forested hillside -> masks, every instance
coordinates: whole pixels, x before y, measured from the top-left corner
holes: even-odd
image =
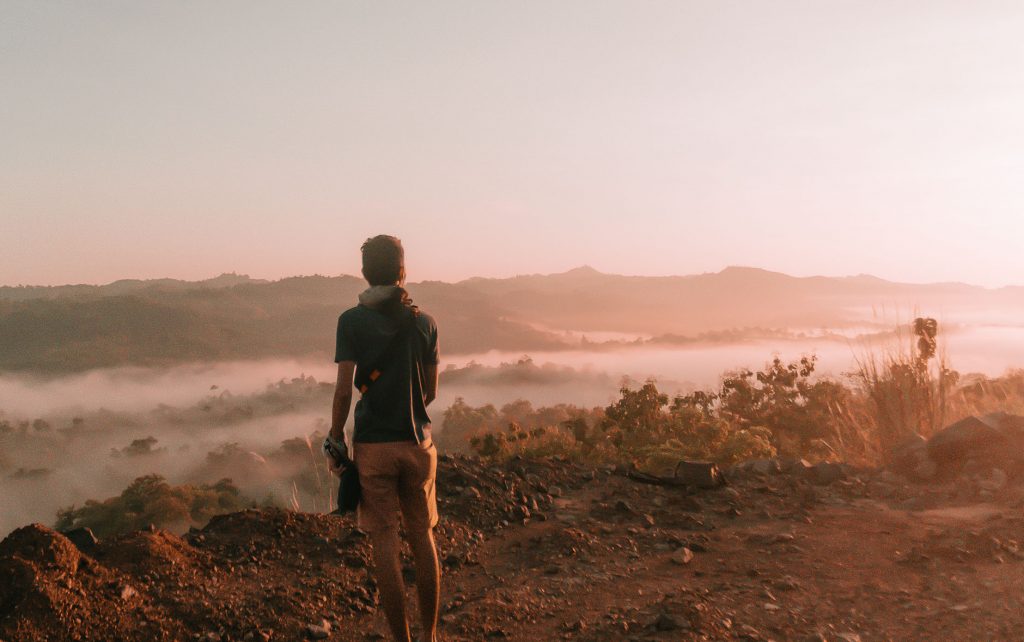
[[[877,310],[902,311],[907,319],[916,305],[941,313],[986,312],[1024,318],[1024,288],[987,289],[959,284],[907,285],[864,276],[845,278],[799,278],[752,268],[729,268],[718,273],[675,277],[639,277],[603,274],[585,266],[562,274],[521,276],[505,279],[471,279],[453,284],[431,281],[409,284],[414,301],[434,315],[442,329],[442,349],[449,354],[468,354],[493,349],[522,352],[580,347],[579,339],[563,331],[629,333],[662,342],[710,341],[748,337],[779,337],[782,332],[878,324],[888,328],[892,319],[871,318]],[[354,304],[366,282],[353,276],[305,276],[269,282],[231,274],[195,283],[171,280],[120,281],[104,286],[0,287],[0,370],[54,372],[120,365],[158,365],[195,361],[279,357],[330,356],[338,313]]]
[[[352,277],[311,277],[290,278],[270,283],[251,282],[223,288],[168,288],[156,284],[124,295],[119,288],[43,298],[0,301],[0,369],[52,372],[122,365],[160,365],[191,361],[245,359],[279,356],[331,356],[338,314],[353,304],[366,282]],[[557,337],[502,318],[502,314],[487,298],[466,288],[440,283],[423,283],[410,287],[416,302],[432,313],[443,328],[443,349],[463,353],[494,348],[516,350],[542,349],[560,346]]]

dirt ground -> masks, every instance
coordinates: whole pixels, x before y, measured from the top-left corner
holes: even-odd
[[[741,474],[720,489],[702,490],[639,483],[616,471],[582,469],[560,461],[513,462],[500,468],[467,458],[444,457],[440,465],[439,498],[443,518],[437,532],[443,565],[441,640],[959,640],[1024,639],[1023,555],[1017,543],[1024,533],[1024,489],[1012,482],[995,489],[976,479],[914,485],[882,471],[851,471],[834,483],[818,486],[800,474]],[[41,527],[21,528],[0,544],[0,576],[14,579],[0,583],[0,640],[382,640],[386,631],[369,565],[368,545],[349,517],[252,510],[216,518],[206,528],[180,537],[158,530],[135,533],[79,551],[62,536]]]

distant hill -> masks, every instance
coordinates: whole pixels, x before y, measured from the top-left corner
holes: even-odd
[[[249,281],[217,288],[198,284],[193,288],[160,284],[134,288],[126,294],[120,283],[18,300],[0,300],[0,370],[56,372],[122,365],[161,365],[185,362],[292,356],[332,359],[338,314],[355,303],[366,282],[355,277],[294,277],[272,282]],[[410,288],[418,303],[431,312],[443,329],[443,350],[464,353],[491,349],[540,350],[562,346],[557,337],[507,319],[486,297],[466,288],[440,283],[421,283]]]
[[[84,284],[56,286],[0,286],[0,301],[20,301],[43,298],[52,299],[63,297],[95,297],[132,294],[144,291],[182,291],[198,289],[214,289],[230,287],[239,284],[268,283],[264,280],[252,279],[248,276],[231,273],[226,273],[214,278],[195,282],[173,279],[156,279],[148,280],[128,279],[120,280],[104,285],[88,285]]]
[[[503,279],[474,278],[458,283],[501,302],[513,318],[540,323],[547,327],[583,331],[611,331],[655,334],[694,334],[744,327],[801,329],[861,325],[871,320],[871,310],[901,311],[905,319],[916,306],[926,313],[940,315],[944,312],[999,309],[1014,310],[1024,315],[1024,288],[989,289],[962,284],[900,284],[868,276],[842,277],[795,277],[756,268],[730,267],[720,272],[688,276],[649,277],[605,274],[584,266],[562,274],[521,276]]]
[[[503,279],[472,278],[458,283],[422,282],[408,285],[414,300],[436,317],[441,328],[442,351],[461,355],[493,349],[525,352],[576,347],[577,343],[563,331],[632,333],[647,336],[671,335],[675,338],[743,329],[813,329],[871,325],[873,309],[901,310],[905,320],[915,306],[927,314],[940,316],[953,312],[983,315],[995,309],[1024,319],[1024,287],[989,289],[961,284],[914,285],[894,283],[868,276],[800,278],[753,268],[732,267],[716,273],[688,276],[654,277],[610,275],[585,266],[562,274],[520,276]],[[195,361],[276,357],[331,357],[337,316],[353,303],[366,282],[352,276],[308,276],[265,281],[229,274],[197,283],[167,279],[151,281],[126,280],[100,286],[0,287],[0,370],[60,372],[129,364],[158,365]]]

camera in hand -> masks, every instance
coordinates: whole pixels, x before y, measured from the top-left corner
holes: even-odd
[[[361,493],[361,489],[359,481],[358,470],[354,462],[348,457],[347,452],[343,445],[329,437],[324,440],[323,451],[334,460],[336,466],[341,467],[338,497],[338,507],[335,512],[339,514],[355,510],[358,505]]]

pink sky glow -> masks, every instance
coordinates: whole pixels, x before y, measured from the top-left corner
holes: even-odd
[[[411,280],[558,272],[586,263],[604,272],[683,275],[748,264],[798,275],[867,273],[902,282],[963,281],[991,286],[1024,283],[1024,180],[1024,38],[1024,6],[1001,2],[737,2],[723,1],[436,3],[121,2],[93,3],[14,0],[0,10],[0,239],[0,284],[99,283],[124,278],[204,278],[233,271],[268,279],[300,274],[357,274],[360,241],[376,233],[393,233],[406,242]]]

